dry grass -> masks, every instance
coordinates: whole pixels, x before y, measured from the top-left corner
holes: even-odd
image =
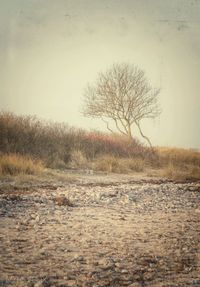
[[[138,158],[135,158],[131,159],[124,159],[124,164],[127,168],[129,170],[135,172],[142,172],[144,171],[146,167],[146,163],[144,159]]]
[[[18,116],[14,114],[6,112],[0,112],[0,151],[3,153],[15,153],[35,158],[39,158],[49,167],[57,169],[64,169],[71,163],[71,159],[76,162],[78,158],[85,157],[90,160],[93,160],[99,156],[107,154],[120,157],[131,157],[140,154],[141,157],[150,150],[145,148],[136,140],[132,140],[131,142],[124,137],[119,135],[113,135],[106,133],[101,133],[97,131],[90,132],[83,130],[70,127],[66,124],[61,123],[47,122],[41,120],[36,117],[28,116]]]
[[[157,148],[154,155],[150,155],[144,158],[133,156],[128,158],[124,157],[120,157],[109,154],[100,156],[96,158],[93,162],[93,169],[97,171],[103,171],[109,173],[121,173],[142,172],[154,169],[157,171],[157,175],[160,176],[175,180],[195,180],[200,179],[200,153],[195,151],[183,149],[173,148]],[[80,161],[82,167],[86,167],[85,158],[80,151],[76,151],[73,156],[75,162],[77,162],[76,167]],[[87,166],[91,164],[87,162]]]
[[[137,172],[141,172],[144,171],[145,167],[145,161],[139,158],[137,159],[123,158],[115,157],[110,155],[107,155],[105,156],[100,157],[95,161],[94,166],[95,170],[100,171],[108,172],[121,173]]]
[[[1,155],[0,160],[0,174],[3,175],[11,175],[30,174],[40,174],[44,167],[41,161],[38,160],[34,160],[29,157],[21,156],[23,155],[13,154],[4,154],[6,155]]]
[[[66,170],[66,168],[75,168],[79,169],[90,168],[99,171],[122,173],[151,171],[155,171],[159,175],[174,179],[200,179],[200,152],[185,149],[162,147],[154,148],[154,152],[150,149],[140,144],[137,140],[129,141],[126,137],[97,132],[98,131],[90,132],[68,127],[68,125],[41,121],[35,117],[27,116],[18,116],[11,113],[0,112],[0,151],[2,155],[0,159],[0,175],[35,174],[40,172],[42,168],[42,163],[31,158],[40,158],[45,164],[45,166],[53,169]]]
[[[163,165],[165,166],[169,164],[170,163],[177,166],[180,165],[180,166],[187,165],[191,165],[200,166],[200,153],[197,151],[187,149],[179,148],[172,148],[164,147],[160,147],[155,149],[159,157],[159,161],[161,166]]]
[[[72,167],[79,168],[83,167],[87,167],[87,162],[88,162],[86,157],[84,153],[80,150],[72,150],[71,155],[71,163]]]
[[[184,168],[178,167],[172,164],[167,165],[169,166],[164,167],[161,171],[160,175],[175,180],[187,181],[188,180],[200,180],[200,167],[192,165],[185,166]]]
[[[95,170],[99,171],[112,172],[118,172],[119,168],[119,159],[115,157],[110,155],[106,155],[106,156],[99,157],[95,162],[94,166]]]
[[[20,174],[9,176],[11,175],[1,175],[0,173],[0,182],[1,180],[0,192],[7,193],[18,191],[22,191],[23,195],[26,191],[28,193],[38,189],[40,187],[52,190],[56,190],[59,187],[68,185],[70,183],[77,181],[78,177],[76,174],[71,174],[64,171],[44,168],[39,174]]]
[[[169,148],[163,147],[161,148],[157,148],[157,152],[159,160],[158,161],[158,166],[159,166],[161,170],[160,174],[165,177],[176,180],[199,180],[200,178],[200,153],[196,151],[179,148]]]

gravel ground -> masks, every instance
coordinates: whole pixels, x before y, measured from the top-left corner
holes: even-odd
[[[93,175],[89,176],[82,176],[73,183],[59,186],[55,184],[41,186],[31,191],[27,188],[15,190],[10,189],[5,192],[1,187],[0,202],[0,244],[1,248],[0,269],[0,286],[16,286],[39,287],[57,286],[62,287],[90,287],[127,286],[132,287],[157,286],[200,286],[200,183],[175,183],[162,180],[144,179],[133,179],[129,177],[119,175],[99,176]]]

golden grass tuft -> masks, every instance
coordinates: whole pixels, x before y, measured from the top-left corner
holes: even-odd
[[[104,155],[106,156],[99,157],[95,162],[94,166],[95,170],[99,171],[110,172],[117,172],[119,168],[119,162],[118,158],[115,157],[110,155]]]
[[[145,170],[146,164],[145,160],[140,158],[131,158],[129,159],[124,159],[124,164],[127,168],[129,170],[135,172],[143,172]]]
[[[12,176],[23,174],[38,174],[42,171],[44,167],[41,161],[37,160],[34,160],[29,157],[16,154],[5,154],[0,156],[0,174],[3,175],[14,175]]]
[[[179,148],[157,147],[159,148],[156,148],[156,151],[159,157],[159,161],[161,165],[165,165],[165,166],[171,163],[174,165],[178,166],[179,165],[183,166],[184,165],[190,165],[199,166],[200,168],[200,152],[194,150]]]
[[[71,165],[74,167],[79,168],[83,167],[87,167],[87,162],[88,162],[86,157],[82,151],[80,150],[72,150],[71,155]]]
[[[200,180],[200,167],[192,165],[190,165],[182,167],[177,167],[176,165],[170,164],[168,166],[164,167],[161,171],[161,175],[165,177],[170,179],[177,180],[185,181],[190,180],[188,181]]]
[[[136,172],[140,172],[144,171],[145,167],[145,163],[144,160],[140,159],[123,158],[115,157],[110,155],[106,155],[106,156],[99,157],[95,162],[94,166],[95,168],[95,170],[100,171],[118,173],[123,173]]]
[[[161,170],[161,175],[168,178],[175,180],[199,180],[200,178],[200,153],[197,151],[186,149],[178,148],[174,148],[160,147],[156,149],[158,156],[158,163],[159,167]]]

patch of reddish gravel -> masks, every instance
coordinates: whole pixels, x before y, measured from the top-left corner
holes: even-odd
[[[119,175],[103,177],[84,176],[78,181],[57,188],[39,187],[34,191],[22,190],[2,192],[0,196],[0,256],[0,286],[9,286],[46,287],[50,286],[71,287],[90,287],[127,286],[132,287],[157,286],[200,286],[200,183],[176,183],[152,180],[134,180]]]

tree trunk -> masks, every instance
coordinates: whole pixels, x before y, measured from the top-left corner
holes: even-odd
[[[144,135],[142,131],[139,123],[137,122],[135,122],[138,128],[141,135],[145,140],[146,138],[146,140],[149,144],[152,150],[153,150],[153,147],[148,137]]]
[[[132,135],[131,126],[128,122],[127,129],[128,127],[128,133],[127,134],[130,140],[134,139],[133,138]]]

